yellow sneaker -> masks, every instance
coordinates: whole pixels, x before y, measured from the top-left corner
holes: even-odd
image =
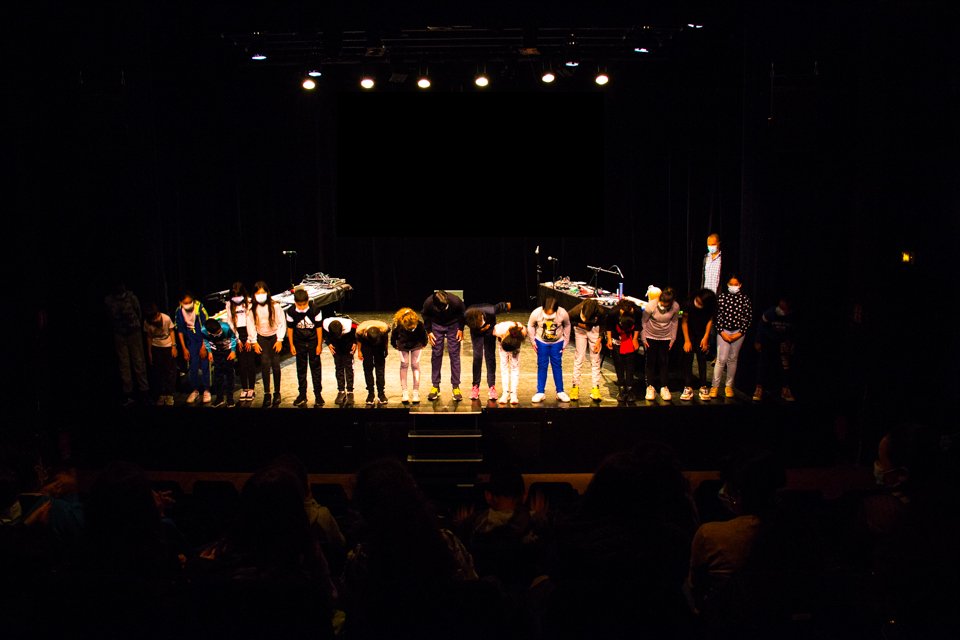
[[[714,399],[718,398],[719,394],[719,388],[717,387],[711,387],[709,394],[710,399]]]
[[[734,396],[734,388],[729,386],[725,387],[725,397],[728,398],[733,398]]]
[[[578,386],[573,386],[569,392],[569,397],[571,401],[578,401],[579,397],[579,391]]]
[[[591,399],[596,402],[601,402],[601,396],[600,391],[598,387],[593,387],[590,394]]]

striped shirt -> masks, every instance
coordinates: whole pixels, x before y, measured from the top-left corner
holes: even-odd
[[[722,252],[718,251],[715,258],[711,259],[711,254],[706,254],[704,258],[703,275],[702,288],[707,288],[717,294],[720,282],[722,259]]]
[[[716,326],[718,331],[725,331],[729,333],[746,332],[752,322],[752,306],[750,300],[741,292],[734,294],[724,292],[719,295],[716,319]]]

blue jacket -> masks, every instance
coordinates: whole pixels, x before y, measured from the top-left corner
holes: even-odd
[[[202,331],[203,340],[207,350],[211,353],[223,353],[227,354],[232,351],[236,351],[237,339],[235,334],[231,328],[223,321],[218,321],[221,328],[221,333],[217,336],[211,336],[204,327]]]

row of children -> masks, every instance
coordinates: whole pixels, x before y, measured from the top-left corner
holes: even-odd
[[[731,276],[719,298],[707,288],[696,293],[682,311],[672,289],[650,289],[644,310],[627,298],[608,311],[591,298],[566,311],[551,298],[531,313],[526,325],[515,321],[497,322],[497,314],[511,309],[510,302],[466,306],[458,296],[440,289],[426,297],[421,314],[405,306],[394,315],[392,327],[378,319],[358,323],[346,316],[325,317],[302,290],[295,291],[295,303],[285,311],[272,297],[265,282],[257,282],[250,297],[241,283],[234,283],[222,320],[211,318],[200,301],[184,293],[173,319],[151,307],[143,328],[150,339],[149,359],[161,379],[160,404],[172,404],[177,352],[173,331],[187,365],[191,390],[186,402],[211,402],[209,362],[214,364],[215,405],[232,405],[234,360],[240,373],[240,402],[253,402],[257,358],[259,354],[265,407],[280,406],[280,367],[278,358],[285,334],[296,361],[299,393],[293,405],[307,405],[307,373],[310,369],[316,406],[323,406],[320,357],[325,344],[334,358],[338,391],[336,404],[353,403],[353,358],[356,353],[363,364],[368,404],[386,403],[385,366],[388,342],[400,355],[400,377],[403,403],[419,403],[420,354],[428,344],[432,347],[432,384],[428,399],[435,402],[439,397],[444,347],[450,356],[450,378],[455,402],[464,399],[460,389],[460,345],[465,327],[470,327],[473,347],[473,381],[470,399],[479,400],[482,368],[485,363],[489,400],[517,404],[520,346],[528,339],[537,356],[537,388],[531,402],[544,401],[548,367],[552,372],[559,402],[578,401],[582,367],[588,353],[591,361],[591,400],[601,401],[600,353],[604,343],[612,354],[617,375],[619,402],[634,401],[634,357],[642,344],[645,351],[646,400],[655,400],[657,385],[665,402],[672,399],[667,380],[669,354],[682,328],[685,386],[680,400],[688,401],[694,397],[693,359],[698,362],[700,400],[716,398],[726,375],[725,396],[732,397],[740,346],[752,320],[751,302],[742,292],[739,277]],[[762,316],[757,343],[758,351],[763,340],[777,344],[783,371],[788,372],[791,322],[785,300]],[[573,334],[576,350],[570,394],[564,391],[561,355]],[[712,386],[708,387],[706,359],[714,333],[720,338]],[[498,358],[503,378],[503,394],[498,396],[495,378]],[[793,399],[785,379],[782,397]],[[271,400],[271,373],[275,390]],[[407,386],[411,371],[414,385]],[[759,384],[755,400],[763,393]]]

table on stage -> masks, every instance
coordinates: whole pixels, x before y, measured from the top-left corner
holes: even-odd
[[[302,288],[306,290],[311,301],[318,307],[324,307],[341,300],[352,290],[352,286],[347,283],[344,278],[336,278],[320,273],[305,276],[298,285],[282,292],[272,295],[272,299],[286,309],[294,304],[294,296],[293,291],[297,288]],[[222,305],[225,307],[213,316],[219,319],[223,319],[229,290],[212,293],[204,297],[205,302],[209,308],[215,305]]]
[[[538,289],[538,304],[542,305],[546,297],[551,296],[557,299],[558,305],[569,311],[573,307],[586,299],[593,298],[597,300],[602,307],[609,308],[615,306],[618,300],[616,293],[594,288],[583,282],[564,280],[559,280],[555,282],[548,282],[540,283]],[[624,298],[631,300],[641,309],[645,307],[646,301],[636,297],[624,295]]]

